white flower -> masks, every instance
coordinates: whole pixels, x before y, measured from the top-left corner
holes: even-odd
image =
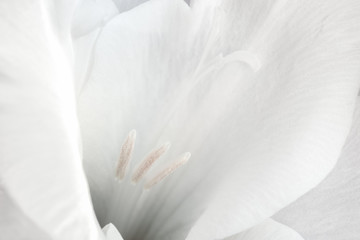
[[[334,169],[326,178],[322,183],[276,215],[275,219],[294,227],[305,239],[329,239],[333,240],[354,239],[358,239],[360,235],[358,226],[360,217],[359,204],[360,193],[359,189],[360,183],[360,174],[359,176],[360,162],[359,146],[360,140],[360,99],[358,96],[356,111],[354,115],[353,126],[347,140],[340,157]]]
[[[145,1],[105,1],[100,2],[84,1],[77,5],[71,1],[9,1],[0,2],[0,30],[1,111],[0,128],[0,231],[6,239],[100,239],[104,238],[93,212],[82,163],[85,169],[97,218],[101,226],[112,223],[104,229],[107,239],[120,239],[119,231],[125,239],[185,239],[189,240],[230,239],[302,239],[296,232],[268,218],[318,184],[334,166],[349,130],[359,85],[359,30],[357,26],[360,7],[356,0],[336,1],[305,1],[296,3],[287,1],[193,1],[190,8],[183,0],[154,0],[135,6]],[[83,145],[79,147],[79,120]],[[174,173],[164,179],[163,169]],[[160,150],[146,158],[151,150]]]

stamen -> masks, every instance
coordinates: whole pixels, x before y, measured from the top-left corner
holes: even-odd
[[[156,176],[155,177],[145,184],[144,188],[146,189],[150,189],[150,188],[163,180],[171,174],[177,169],[188,162],[188,161],[191,156],[192,155],[188,152],[187,152],[177,161],[172,164],[172,165],[162,171]]]
[[[133,175],[132,180],[135,183],[137,183],[148,171],[155,162],[169,149],[170,145],[170,143],[166,143],[157,149],[152,151],[145,159],[136,170]]]
[[[131,130],[122,146],[120,155],[116,171],[116,177],[120,180],[122,180],[124,177],[126,173],[126,170],[132,154],[135,143],[136,137],[136,132],[135,130]]]

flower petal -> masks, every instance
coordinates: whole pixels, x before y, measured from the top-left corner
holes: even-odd
[[[96,46],[93,65],[88,83],[81,94],[79,106],[84,143],[86,166],[97,212],[103,225],[112,220],[125,238],[137,233],[143,239],[165,239],[181,233],[184,239],[191,228],[187,240],[216,239],[232,235],[264,220],[318,184],[334,165],[347,135],[359,83],[359,30],[355,27],[359,19],[359,4],[352,0],[344,2],[327,1],[275,4],[265,4],[265,11],[260,1],[248,6],[242,1],[244,11],[249,15],[229,14],[237,22],[236,16],[241,16],[241,25],[232,30],[250,29],[255,20],[259,21],[251,32],[251,38],[244,34],[236,37],[239,43],[225,48],[216,48],[222,23],[233,20],[221,21],[227,15],[217,8],[212,12],[221,19],[213,23],[214,31],[204,21],[201,9],[190,10],[183,1],[155,1],[144,4],[115,18],[104,28]],[[156,145],[171,140],[172,146],[165,158],[172,159],[184,152],[192,152],[192,158],[185,168],[176,173],[162,184],[151,189],[134,225],[127,229],[122,212],[125,206],[119,206],[109,209],[108,201],[121,185],[113,184],[113,174],[123,141],[131,129],[136,129],[140,140],[133,154],[132,168]],[[105,214],[110,211],[118,218],[108,219]],[[226,39],[221,38],[221,46],[226,46]]]
[[[0,204],[1,220],[1,236],[7,239],[36,239],[99,239],[101,233],[94,217],[86,180],[83,172],[80,152],[73,77],[71,71],[71,58],[68,54],[70,47],[70,23],[69,18],[72,14],[72,5],[67,1],[12,1],[0,2],[0,27],[2,34],[0,41],[0,106],[1,110],[0,125],[0,187],[1,191]]]
[[[114,225],[110,223],[111,224],[106,225],[103,229],[103,231],[106,237],[106,240],[123,240],[122,236],[120,234],[117,230],[115,226]]]
[[[234,236],[224,239],[225,240],[303,240],[303,239],[298,233],[286,226],[275,221],[271,219],[268,219],[263,222],[255,226],[250,229],[243,232]]]
[[[78,38],[88,34],[103,25],[118,13],[118,11],[112,0],[104,0],[100,2],[99,1],[81,0],[77,5],[74,13],[74,17],[72,21],[72,34],[73,38]]]
[[[149,0],[113,0],[116,5],[121,12],[129,10]]]
[[[14,200],[10,198],[9,194],[5,190],[0,187],[0,201],[1,205],[0,210],[0,229],[2,238],[7,239],[14,239],[43,240],[50,240],[52,239],[45,231],[41,229],[30,219],[24,214],[18,206],[16,206]]]
[[[334,169],[325,180],[314,189],[300,198],[295,202],[278,213],[275,218],[295,228],[308,239],[329,239],[333,240],[352,239],[360,239],[360,231],[358,227],[360,216],[360,206],[359,202],[360,196],[360,134],[360,99],[358,96],[357,106],[351,131],[348,137],[340,158]]]

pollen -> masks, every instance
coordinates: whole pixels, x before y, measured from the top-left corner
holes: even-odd
[[[134,130],[132,130],[128,135],[123,145],[122,146],[120,155],[118,163],[116,170],[116,175],[117,179],[122,180],[124,177],[126,173],[127,167],[130,161],[132,153],[134,148],[136,137],[136,131]]]
[[[135,183],[139,182],[139,180],[143,178],[145,174],[149,171],[152,166],[162,155],[166,153],[170,146],[170,143],[165,143],[160,147],[154,150],[147,156],[136,170],[133,175],[132,180]]]
[[[152,179],[148,182],[146,183],[144,187],[145,189],[149,189],[153,186],[157,184],[173,173],[176,170],[180,167],[187,163],[191,155],[189,152],[187,152],[178,160],[168,167],[163,170]]]
[[[170,146],[170,142],[166,142],[158,147],[153,149],[144,159],[138,166],[134,171],[131,177],[131,181],[136,184],[143,180],[151,169],[154,168],[154,164],[169,150]],[[136,136],[136,131],[132,130],[128,135],[123,144],[121,148],[120,155],[117,165],[116,170],[116,179],[123,180],[126,176],[129,163],[130,163],[135,144]],[[181,155],[177,160],[164,169],[158,172],[154,177],[149,180],[143,185],[146,190],[150,188],[159,183],[169,176],[174,172],[180,167],[187,163],[190,158],[191,154],[187,152]]]

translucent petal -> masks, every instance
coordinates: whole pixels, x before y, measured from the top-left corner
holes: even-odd
[[[113,1],[119,10],[119,12],[122,12],[130,10],[135,7],[149,0],[113,0]]]
[[[43,230],[32,220],[21,211],[20,207],[15,205],[15,201],[9,196],[9,194],[2,186],[0,189],[0,201],[1,205],[0,210],[0,225],[1,237],[4,239],[14,239],[43,240],[50,240],[52,239],[48,233],[44,230]]]
[[[286,226],[275,221],[271,219],[269,219],[239,234],[237,234],[231,237],[222,240],[303,240],[303,239],[298,233]]]
[[[311,191],[303,196],[288,207],[278,213],[274,218],[291,226],[301,233],[306,239],[325,240],[360,239],[359,223],[360,215],[360,205],[359,201],[360,195],[360,133],[360,100],[358,97],[357,105],[352,128],[342,152],[340,159],[334,169],[324,181]]]
[[[78,93],[81,90],[87,79],[89,74],[88,70],[92,68],[93,52],[94,46],[103,27],[115,16],[125,11],[129,10],[146,1],[147,0],[134,0],[130,1],[124,0],[104,0],[100,1],[86,0],[82,0],[77,3],[75,11],[71,22],[73,46],[75,58],[75,65],[74,70],[76,82],[76,89]]]
[[[99,239],[101,233],[94,216],[87,184],[82,166],[78,132],[79,132],[73,79],[71,71],[71,56],[69,56],[70,32],[70,19],[73,12],[73,5],[66,1],[27,1],[0,1],[0,27],[2,34],[0,42],[0,186],[1,238],[8,239],[38,239]]]
[[[111,223],[107,225],[102,229],[105,235],[106,239],[107,240],[123,240],[122,236],[120,234],[117,230],[115,226]]]
[[[83,37],[90,33],[96,29],[101,27],[108,21],[113,17],[119,13],[118,10],[112,0],[93,1],[91,0],[81,0],[77,4],[72,21],[72,37],[76,39],[80,37]]]

